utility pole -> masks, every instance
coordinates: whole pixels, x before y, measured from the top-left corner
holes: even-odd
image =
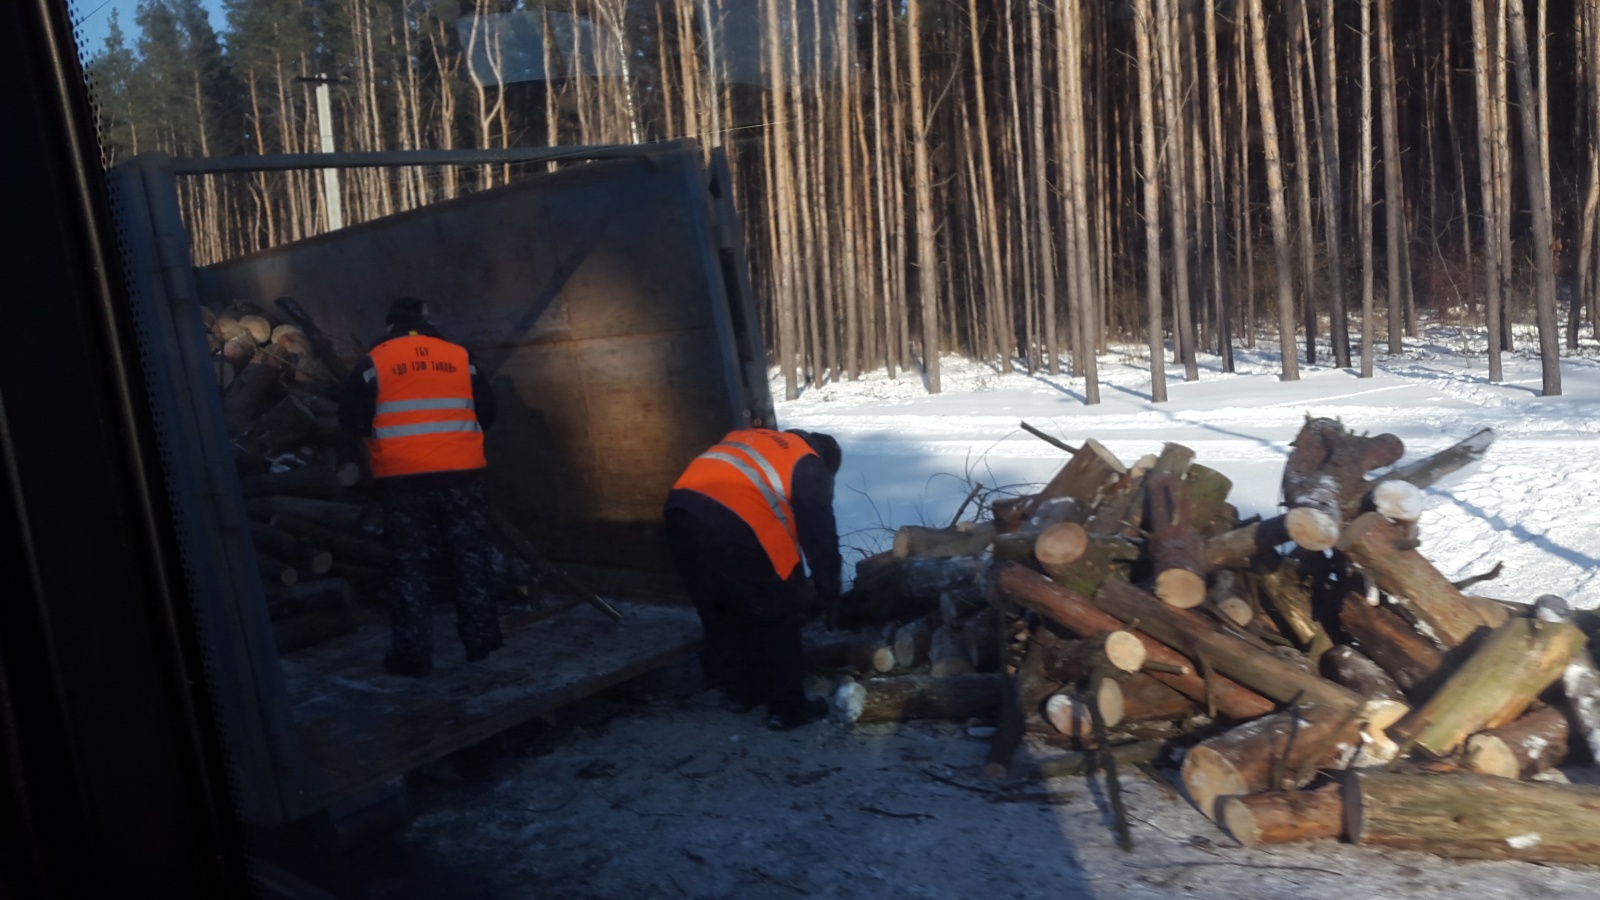
[[[320,145],[320,151],[325,154],[335,153],[329,85],[333,83],[347,83],[348,77],[333,78],[323,73],[316,76],[300,76],[295,81],[315,84]],[[342,198],[337,169],[325,167],[322,171],[326,204],[328,231],[337,230],[343,227]]]

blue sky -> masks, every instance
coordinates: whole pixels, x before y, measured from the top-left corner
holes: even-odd
[[[80,43],[80,53],[85,59],[99,52],[105,40],[113,11],[117,14],[129,45],[136,43],[137,36],[134,22],[139,0],[65,0]],[[203,0],[203,6],[207,9],[213,27],[220,31],[225,25],[226,19],[221,0]]]

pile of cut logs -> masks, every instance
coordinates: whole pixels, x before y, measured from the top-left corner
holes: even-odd
[[[201,307],[249,521],[249,530],[280,652],[291,652],[355,630],[380,603],[389,558],[382,540],[382,509],[374,500],[357,441],[339,428],[337,394],[347,372],[330,340],[294,299],[285,297],[270,312],[249,301],[237,301],[219,313]],[[524,599],[530,579],[527,567],[497,551],[494,557],[509,591]]]
[[[1038,493],[981,504],[978,519],[944,528],[903,527],[890,551],[865,558],[835,617],[858,635],[821,641],[808,650],[814,670],[844,676],[833,697],[837,716],[850,724],[926,718],[994,720],[987,775],[1012,776],[1024,741],[1037,745],[1028,766],[1047,775],[1098,766],[1108,775],[1113,814],[1127,846],[1114,766],[1181,757],[1180,779],[1196,808],[1247,846],[1326,837],[1461,857],[1600,864],[1600,788],[1567,784],[1555,766],[1600,758],[1600,682],[1587,643],[1597,621],[1551,595],[1523,604],[1464,593],[1501,568],[1452,584],[1419,551],[1423,489],[1483,456],[1494,436],[1486,429],[1433,456],[1405,465],[1398,437],[1357,435],[1335,420],[1309,417],[1291,447],[1282,482],[1284,514],[1242,521],[1227,499],[1232,482],[1176,443],[1127,467],[1094,439],[1068,450],[1073,456]]]

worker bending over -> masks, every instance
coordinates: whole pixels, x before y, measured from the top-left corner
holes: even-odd
[[[387,330],[353,371],[340,397],[340,426],[366,440],[371,470],[385,503],[384,532],[392,559],[387,592],[393,639],[384,663],[391,673],[420,677],[432,672],[433,620],[428,584],[429,560],[436,551],[448,553],[454,577],[458,630],[468,661],[479,661],[504,645],[492,585],[491,537],[482,474],[486,466],[482,430],[493,423],[496,408],[492,392],[463,347],[444,340],[430,322],[424,302],[403,297],[392,304],[386,320]]]
[[[705,634],[702,667],[708,682],[728,695],[730,709],[743,712],[765,702],[775,728],[791,729],[823,717],[828,709],[824,700],[807,700],[803,691],[804,667],[801,630],[811,613],[813,599],[831,607],[839,596],[841,563],[832,505],[834,481],[842,459],[839,445],[831,436],[800,431],[749,429],[732,432],[690,464],[668,496],[664,513],[666,533],[674,561],[701,618]],[[809,584],[801,557],[811,567]]]

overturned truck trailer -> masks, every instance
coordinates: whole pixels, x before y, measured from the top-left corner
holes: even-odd
[[[332,647],[281,655],[275,644],[199,308],[291,297],[313,318],[346,364],[360,359],[397,295],[427,300],[444,335],[470,349],[488,375],[501,413],[486,435],[489,489],[498,510],[556,560],[614,569],[668,570],[659,511],[672,481],[692,457],[730,429],[773,419],[762,348],[725,161],[719,151],[703,169],[699,147],[685,142],[652,146],[309,155],[183,160],[148,154],[116,167],[112,179],[174,508],[242,815],[268,826],[381,801],[409,769],[621,680],[690,648],[698,635],[691,610],[620,602],[627,616],[617,625],[584,608],[509,636],[507,656],[487,671],[447,667],[433,679],[372,690],[362,679],[380,678],[382,621]],[[226,173],[414,165],[536,164],[560,160],[556,170],[532,172],[510,184],[203,267],[194,267],[178,201],[180,179]]]

